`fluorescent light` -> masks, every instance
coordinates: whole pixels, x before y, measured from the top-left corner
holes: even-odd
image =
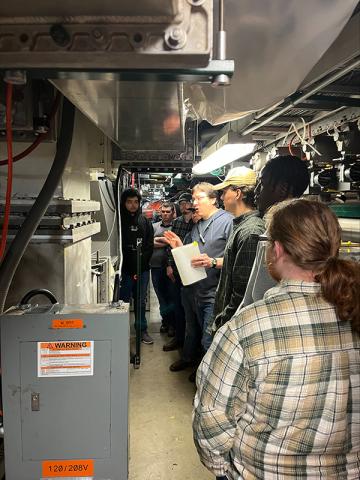
[[[253,152],[256,143],[229,143],[222,146],[217,150],[202,160],[197,164],[193,166],[192,172],[197,175],[201,175],[215,170],[238,159],[247,155]]]

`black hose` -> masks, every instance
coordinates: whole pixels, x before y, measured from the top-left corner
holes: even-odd
[[[118,253],[117,272],[116,272],[114,281],[113,298],[112,300],[114,304],[119,301],[120,288],[121,272],[121,265],[122,247],[120,243],[121,233],[121,226],[120,203],[120,190],[121,170],[121,166],[119,166],[115,183],[115,192],[114,198],[115,196],[116,215],[118,232],[118,237],[119,241],[118,246]]]
[[[57,304],[58,302],[56,298],[52,292],[46,289],[44,289],[38,288],[40,289],[36,289],[32,290],[25,294],[25,296],[21,299],[20,304],[21,305],[25,305],[29,304],[29,301],[35,296],[39,295],[43,295],[47,297],[51,302],[53,304]]]
[[[4,311],[5,303],[9,288],[19,263],[32,237],[45,213],[63,174],[69,154],[72,142],[74,122],[75,108],[65,97],[63,103],[62,116],[60,130],[56,148],[56,152],[52,166],[42,189],[23,224],[9,247],[0,267],[0,314]]]

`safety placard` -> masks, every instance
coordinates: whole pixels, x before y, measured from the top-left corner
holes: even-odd
[[[74,480],[78,479],[83,480],[92,480],[94,473],[94,460],[52,460],[48,461],[42,461],[42,479],[49,480],[53,478],[65,478],[68,480],[72,479]]]
[[[59,341],[55,342],[37,342],[38,364],[38,377],[59,377],[82,376],[92,376],[94,363],[94,341]]]
[[[51,323],[51,328],[54,329],[79,329],[84,328],[84,323],[82,319],[53,319]]]

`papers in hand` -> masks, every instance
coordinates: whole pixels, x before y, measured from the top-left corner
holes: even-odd
[[[200,267],[195,268],[191,266],[191,259],[195,256],[200,255],[200,251],[197,242],[193,242],[193,243],[183,246],[172,249],[172,254],[174,259],[180,276],[183,284],[185,286],[192,284],[201,280],[207,277],[206,272],[204,268]]]

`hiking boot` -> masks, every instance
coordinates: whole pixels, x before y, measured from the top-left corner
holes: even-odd
[[[173,326],[169,326],[168,329],[168,337],[173,338],[171,337],[175,337],[175,328]]]
[[[149,345],[153,344],[154,342],[154,341],[150,335],[149,335],[147,331],[143,331],[142,334],[141,339],[142,343]]]
[[[170,365],[169,369],[171,370],[169,371],[175,372],[184,370],[192,365],[192,363],[190,362],[185,361],[181,359],[179,359]]]
[[[160,327],[160,333],[167,333],[169,329],[169,326],[162,323]]]
[[[175,350],[179,348],[179,345],[176,339],[174,337],[171,341],[166,344],[163,345],[163,351],[167,352]]]

